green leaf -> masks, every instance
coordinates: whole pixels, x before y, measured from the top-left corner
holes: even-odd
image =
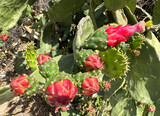
[[[154,7],[153,12],[153,24],[155,25],[160,24],[160,18],[159,20],[160,14],[160,8],[159,10],[160,6],[160,0],[157,0],[157,1]]]
[[[129,1],[130,0],[104,0],[104,3],[107,9],[107,10],[111,11],[115,11],[116,10],[121,9],[126,6]]]
[[[0,28],[4,29],[2,30],[7,30],[11,28],[16,25],[17,22],[22,14],[23,10],[27,7],[28,1],[29,0],[1,0],[0,5]]]
[[[59,22],[63,21],[69,17],[72,16],[83,6],[84,0],[58,0],[54,1],[48,10],[48,15],[51,21],[55,22]]]

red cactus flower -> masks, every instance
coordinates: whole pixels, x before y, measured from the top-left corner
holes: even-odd
[[[144,21],[140,21],[140,22],[132,26],[128,25],[123,26],[121,25],[115,27],[111,26],[109,26],[106,30],[107,34],[109,35],[107,39],[108,43],[108,45],[113,47],[117,45],[121,42],[124,42],[128,40],[130,35],[131,35],[136,32],[143,33],[145,30],[146,23]]]
[[[155,111],[155,107],[151,106],[149,106],[148,109],[148,111],[153,112]]]
[[[43,62],[48,62],[49,60],[50,58],[51,60],[51,57],[47,55],[41,54],[39,54],[38,60],[38,64],[41,65],[42,65]]]
[[[91,71],[101,69],[102,64],[100,60],[100,57],[96,54],[94,55],[92,55],[86,58],[85,64],[87,71]]]
[[[111,87],[111,85],[107,80],[104,84],[105,89],[106,89],[108,92]]]
[[[0,34],[0,39],[1,37],[3,41],[6,41],[9,37],[9,35],[3,34],[1,36]]]
[[[87,96],[95,94],[93,93],[98,93],[99,89],[99,84],[98,86],[99,81],[96,79],[98,78],[92,77],[88,78],[87,77],[84,81],[83,79],[82,87],[84,91],[84,94]]]
[[[68,103],[72,100],[73,100],[76,95],[77,91],[77,87],[73,85],[71,81],[68,79],[64,79],[66,80],[57,81],[53,83],[54,84],[48,86],[46,89],[47,97],[47,101],[50,106],[64,106],[68,105]]]
[[[26,89],[29,85],[28,79],[25,78],[28,76],[20,75],[17,77],[16,77],[11,81],[10,85],[12,92],[13,90],[14,95],[19,95],[20,94],[21,95],[25,93]]]

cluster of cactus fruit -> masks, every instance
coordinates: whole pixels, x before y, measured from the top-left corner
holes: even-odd
[[[115,85],[111,85],[110,81],[113,81],[120,78],[125,78],[130,69],[129,62],[132,56],[136,56],[140,54],[138,52],[144,43],[144,37],[141,33],[145,31],[146,22],[142,21],[132,26],[128,25],[123,26],[123,25],[114,26],[112,25],[103,26],[92,33],[87,37],[78,49],[75,54],[76,55],[75,59],[75,63],[76,67],[73,66],[72,70],[76,70],[77,73],[69,74],[65,72],[61,72],[58,64],[56,60],[49,55],[39,54],[37,61],[35,54],[34,47],[30,45],[26,50],[26,58],[28,62],[29,66],[39,70],[39,72],[45,80],[44,84],[40,84],[37,79],[31,76],[24,75],[20,75],[11,81],[10,86],[12,90],[15,95],[26,96],[31,97],[37,93],[42,92],[45,99],[49,105],[53,107],[53,106],[58,107],[54,110],[57,112],[59,107],[63,110],[68,110],[67,105],[74,100],[75,97],[79,95],[81,96],[91,97],[96,94],[100,92],[105,93],[109,92],[112,87],[114,88]],[[148,109],[150,112],[154,112],[155,108],[149,105]],[[93,112],[91,105],[89,105],[90,110],[88,111]],[[105,76],[106,76],[108,80],[104,80]],[[106,94],[101,94],[104,96]]]

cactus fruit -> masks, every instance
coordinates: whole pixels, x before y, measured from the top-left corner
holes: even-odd
[[[35,95],[37,91],[39,88],[38,84],[39,86],[39,84],[37,80],[33,77],[32,77],[25,75],[18,75],[20,76],[16,77],[11,81],[10,85],[12,92],[13,90],[14,95],[27,96],[31,96]]]
[[[83,80],[82,87],[83,90],[85,95],[87,96],[92,95],[95,93],[98,93],[99,89],[99,87],[98,83],[99,83],[98,79],[94,77],[89,77],[91,78],[87,78]]]
[[[100,60],[100,57],[96,54],[94,55],[92,55],[87,57],[85,62],[86,70],[89,71],[97,70],[101,69],[102,64]]]
[[[95,52],[90,49],[84,50],[86,49],[82,49],[77,53],[76,62],[77,66],[81,69],[79,70],[86,71],[86,67],[85,64],[86,58],[92,55],[95,55],[97,53]]]
[[[41,54],[39,54],[38,60],[38,64],[41,65],[42,65],[43,62],[48,62],[49,60],[50,58],[51,60],[51,57],[47,55]]]
[[[1,37],[3,41],[7,41],[7,40],[9,37],[9,35],[3,34],[1,36],[0,34],[0,39]]]
[[[128,70],[129,66],[128,57],[124,54],[119,49],[113,48],[111,49],[110,49],[104,52],[99,52],[99,56],[101,57],[101,61],[105,64],[102,65],[104,65],[103,69],[104,67],[103,71],[105,75],[106,74],[108,77],[113,78],[121,77],[121,76],[126,74],[129,69]]]
[[[43,54],[39,55],[38,59],[39,65],[39,70],[41,75],[45,78],[53,77],[55,75],[59,72],[59,68],[58,65],[55,60],[53,60],[50,56],[46,55],[41,55]]]
[[[149,112],[155,112],[155,107],[153,106],[149,106],[148,109]]]
[[[107,40],[108,35],[105,31],[107,28],[107,26],[104,26],[98,29],[94,32],[89,35],[89,36],[84,42],[82,46],[82,48],[90,49],[99,50],[103,51],[107,49],[107,43],[106,38]]]
[[[76,83],[78,86],[76,87],[81,87],[81,84],[85,78],[88,78],[92,76],[96,76],[97,75],[93,75],[92,72],[86,72],[84,73],[80,72],[75,75],[73,75],[73,77],[76,81]]]
[[[12,92],[13,90],[14,95],[19,95],[20,94],[21,95],[25,93],[26,89],[29,85],[29,83],[27,79],[25,78],[28,76],[20,75],[17,77],[16,77],[11,81],[10,85]]]
[[[35,69],[39,68],[38,67],[37,63],[38,64],[35,48],[34,50],[34,45],[33,44],[29,44],[26,49],[25,55],[26,61],[27,59],[27,63],[31,68]]]
[[[77,87],[73,85],[71,81],[68,79],[62,80],[62,79],[59,81],[57,81],[50,85],[46,88],[47,100],[47,102],[50,106],[54,107],[52,106],[63,106],[61,107],[68,105],[71,100],[73,100],[76,95],[77,91]]]
[[[108,46],[114,47],[120,43],[120,42],[124,42],[128,40],[131,35],[136,32],[143,33],[145,31],[145,27],[146,25],[144,21],[140,21],[140,22],[132,26],[128,25],[123,26],[121,25],[115,27],[113,26],[108,26],[108,27],[105,32],[109,35],[107,39]]]

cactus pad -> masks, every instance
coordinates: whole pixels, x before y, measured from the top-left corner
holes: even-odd
[[[104,52],[99,52],[99,56],[101,57],[102,62],[104,62],[104,71],[103,69],[104,75],[105,73],[108,77],[113,78],[121,77],[121,76],[126,74],[128,70],[129,66],[128,57],[119,50],[115,48],[111,48],[113,49],[110,49]]]
[[[37,63],[38,64],[35,48],[34,50],[34,46],[35,45],[31,44],[27,46],[25,54],[25,57],[27,61],[27,63],[31,68],[35,69],[39,68],[38,67]]]
[[[107,26],[104,26],[98,29],[93,33],[92,32],[89,36],[84,42],[82,46],[82,48],[91,49],[99,50],[103,51],[107,49],[107,39],[108,35],[105,31],[107,28]]]

